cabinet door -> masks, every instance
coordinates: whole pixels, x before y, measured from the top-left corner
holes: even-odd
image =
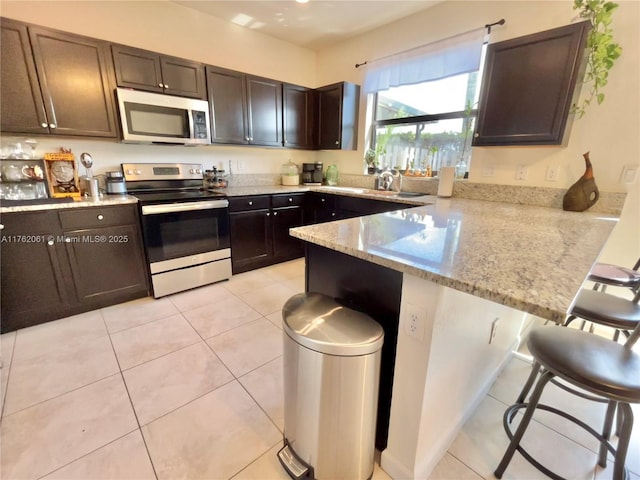
[[[508,145],[564,144],[567,121],[572,103],[577,98],[580,89],[576,87],[584,72],[585,44],[590,22],[582,22],[489,45],[478,111],[478,120],[473,142],[475,146]]]
[[[332,149],[353,150],[357,149],[360,86],[346,82],[342,82],[317,89],[318,99],[318,132],[319,149]]]
[[[311,192],[312,193],[307,194],[305,209],[305,224],[313,224],[336,220],[337,219],[336,206],[336,196],[327,194]]]
[[[51,134],[117,138],[114,101],[109,73],[112,69],[107,44],[97,40],[36,27],[28,27],[36,66],[45,104]]]
[[[147,295],[148,289],[147,270],[138,225],[121,225],[113,227],[79,230],[64,232],[66,239],[65,244],[70,264],[74,289],[80,302],[98,307]]]
[[[308,88],[286,84],[283,87],[283,112],[284,134],[284,146],[290,148],[305,148],[310,149],[314,148],[315,143],[314,134],[314,117],[315,113],[314,102],[314,91]]]
[[[20,23],[9,20],[1,18],[0,67],[1,80],[0,87],[1,102],[0,115],[0,128],[2,132],[15,133],[48,133],[48,123],[29,41],[27,27]]]
[[[117,45],[111,46],[113,56],[117,85],[121,87],[138,89],[155,92],[163,92],[163,80],[159,55],[148,51]]]
[[[65,268],[66,258],[62,244],[58,242],[60,233],[56,213],[48,210],[48,212],[36,212],[10,213],[2,215],[1,241],[0,246],[1,299],[2,333],[15,330],[58,318],[71,302],[70,293],[67,289],[64,277],[68,272]]]
[[[206,99],[206,85],[204,67],[202,64],[184,59],[162,56],[160,60],[162,68],[162,75],[164,86],[164,93],[200,99]]]
[[[268,264],[272,255],[272,248],[271,215],[269,209],[261,209],[250,211],[229,213],[231,238],[232,265],[233,273],[235,274]]]
[[[319,123],[318,125],[319,149],[340,149],[342,105],[342,84],[337,85],[323,88],[318,90],[318,95]]]
[[[248,134],[246,112],[246,100],[244,84],[244,73],[206,66],[207,75],[208,95],[211,113],[212,143],[248,144]]]
[[[303,225],[303,208],[300,206],[293,207],[277,208],[273,209],[273,234],[274,256],[279,260],[292,259],[297,258],[303,255],[303,244],[300,240],[289,235],[289,229]]]
[[[247,114],[249,129],[249,143],[257,145],[274,146],[283,146],[282,125],[282,83],[273,80],[250,76],[246,76],[247,104]]]

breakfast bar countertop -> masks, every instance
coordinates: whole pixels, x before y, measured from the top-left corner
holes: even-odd
[[[575,296],[605,244],[618,220],[617,216],[586,212],[578,213],[543,207],[453,198],[449,199],[430,197],[435,204],[373,215],[290,229],[291,235],[305,241],[411,275],[556,322],[562,322],[570,309]]]

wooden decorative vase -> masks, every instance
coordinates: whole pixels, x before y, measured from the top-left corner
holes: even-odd
[[[586,170],[582,177],[568,189],[563,198],[563,210],[570,211],[581,212],[586,210],[595,204],[599,198],[599,191],[596,185],[593,173],[593,168],[589,158],[589,151],[583,154],[586,165]]]

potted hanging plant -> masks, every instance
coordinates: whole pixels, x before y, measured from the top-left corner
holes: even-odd
[[[603,0],[574,0],[573,8],[578,12],[578,16],[582,19],[591,21],[591,29],[587,35],[587,54],[586,69],[583,84],[588,85],[588,91],[586,95],[580,102],[573,105],[572,110],[580,118],[584,115],[587,107],[595,100],[598,105],[604,101],[605,96],[601,89],[607,84],[608,74],[615,62],[620,56],[622,50],[619,44],[614,41],[611,26],[613,11],[619,6],[615,2]]]

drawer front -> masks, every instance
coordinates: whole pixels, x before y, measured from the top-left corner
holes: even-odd
[[[272,207],[275,208],[291,206],[298,206],[302,205],[305,197],[305,193],[301,193],[297,194],[282,194],[272,195]]]
[[[264,209],[270,209],[270,195],[256,195],[254,196],[229,197],[229,211],[231,212]]]
[[[98,228],[108,226],[134,224],[138,222],[136,215],[136,206],[132,205],[124,206],[80,208],[67,209],[58,213],[63,231],[93,228]]]

